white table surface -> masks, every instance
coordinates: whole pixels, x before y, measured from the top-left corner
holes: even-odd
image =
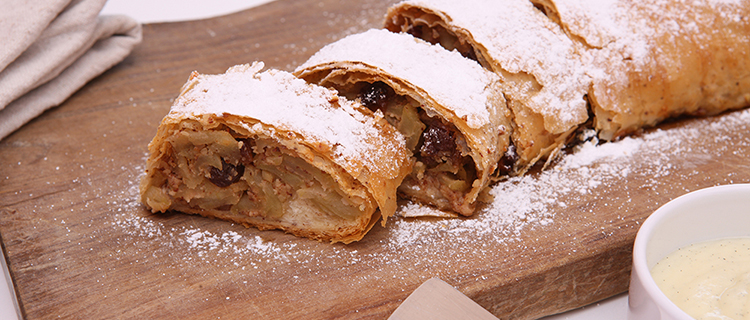
[[[273,1],[274,0],[214,0],[210,1],[202,0],[108,0],[101,12],[103,14],[123,14],[131,17],[142,23],[169,22],[203,19],[227,14],[240,11]]]
[[[123,14],[131,17],[142,23],[168,22],[203,19],[236,12],[269,2],[274,0],[215,0],[211,1],[199,0],[108,0],[101,13],[106,14]],[[545,320],[597,320],[601,319],[616,320],[625,320],[627,308],[627,294],[622,294],[615,297],[572,311],[543,318]],[[10,283],[6,263],[0,263],[6,276],[0,277],[0,320],[21,318],[17,312],[14,291]],[[6,291],[1,288],[8,288]],[[4,261],[4,257],[0,256]]]

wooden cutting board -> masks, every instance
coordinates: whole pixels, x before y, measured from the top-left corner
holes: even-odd
[[[387,318],[412,291],[429,278],[439,277],[502,319],[531,319],[583,306],[627,290],[633,240],[640,224],[654,209],[685,192],[714,185],[750,181],[750,117],[745,110],[706,119],[683,119],[620,142],[565,151],[567,155],[544,171],[493,186],[494,200],[473,218],[452,220],[395,218],[384,228],[378,226],[361,242],[349,245],[319,243],[273,231],[262,232],[220,221],[181,214],[150,214],[139,202],[137,186],[145,165],[146,147],[190,72],[219,73],[233,65],[261,59],[269,67],[291,70],[324,45],[346,35],[379,26],[390,1],[282,0],[232,15],[201,21],[144,25],[144,42],[122,63],[90,83],[62,105],[44,114],[0,142],[0,235],[25,319],[68,318],[107,319],[111,318],[254,319]],[[404,213],[420,210],[404,203]]]

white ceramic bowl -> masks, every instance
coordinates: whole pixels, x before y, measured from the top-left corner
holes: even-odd
[[[736,184],[708,188],[692,192],[677,198],[664,205],[648,217],[638,232],[635,241],[633,253],[633,265],[630,282],[628,320],[648,320],[652,319],[671,320],[689,320],[693,318],[681,310],[662,293],[650,273],[651,268],[665,256],[681,247],[694,243],[730,237],[750,236],[750,184]]]

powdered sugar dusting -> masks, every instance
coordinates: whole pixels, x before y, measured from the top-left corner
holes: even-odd
[[[451,242],[459,242],[469,245],[475,245],[478,239],[509,243],[521,241],[521,236],[527,229],[557,224],[555,212],[566,210],[582,200],[616,187],[619,182],[632,178],[645,181],[644,185],[661,186],[660,179],[673,174],[677,171],[690,172],[684,168],[679,168],[680,161],[686,157],[693,161],[681,164],[688,167],[697,162],[709,161],[708,153],[730,152],[730,149],[716,150],[714,145],[698,148],[693,143],[704,135],[714,136],[717,142],[728,138],[726,132],[738,127],[746,129],[750,126],[750,112],[744,111],[732,115],[711,124],[704,130],[679,128],[671,130],[656,130],[641,137],[628,137],[616,142],[599,144],[594,141],[586,142],[563,155],[561,160],[551,168],[538,174],[512,178],[493,186],[490,193],[494,196],[494,201],[481,211],[476,219],[460,219],[435,221],[423,220],[396,220],[394,239],[388,245],[395,247],[407,247],[421,243],[426,239],[449,237]],[[736,151],[748,153],[750,144],[746,141],[738,141]],[[400,210],[433,210],[416,204],[408,204]],[[602,194],[603,197],[615,197],[615,194]],[[691,174],[700,175],[699,171]]]
[[[501,80],[498,76],[484,69],[475,62],[462,57],[458,52],[448,51],[442,48],[417,39],[407,34],[396,34],[384,30],[372,29],[365,32],[349,36],[324,47],[296,70],[297,73],[320,65],[335,64],[342,62],[361,63],[416,87],[443,106],[452,111],[460,118],[466,118],[469,126],[473,128],[479,128],[490,123],[490,113],[487,109],[492,107],[488,96],[493,93],[491,86]]]
[[[663,54],[663,48],[675,45],[675,39],[683,39],[687,43],[692,43],[702,50],[717,38],[715,32],[733,24],[742,23],[742,12],[748,12],[739,1],[714,1],[710,0],[680,1],[657,0],[653,1],[591,0],[573,0],[571,1],[555,1],[555,5],[560,17],[562,26],[571,34],[590,46],[603,50],[594,53],[590,58],[604,61],[593,61],[605,70],[593,70],[589,72],[599,81],[607,80],[624,86],[628,85],[627,71],[618,70],[627,61],[627,70],[636,72],[657,61],[667,65],[670,59],[680,59],[681,54],[674,57]],[[748,37],[735,31],[721,30],[733,36]],[[743,39],[735,42],[742,43]]]
[[[713,5],[725,5],[730,4],[734,5],[739,4],[744,0],[709,0],[709,3]]]
[[[488,52],[485,57],[494,71],[501,74],[531,75],[541,88],[537,88],[524,76],[516,80],[512,75],[505,78],[511,82],[506,90],[512,99],[526,102],[528,108],[544,117],[546,130],[555,133],[564,132],[586,120],[587,114],[584,98],[590,81],[580,57],[576,43],[569,39],[562,29],[550,21],[527,1],[512,1],[480,0],[469,3],[449,0],[417,0],[401,2],[401,6],[414,6],[441,13],[446,16],[443,20],[455,30],[462,30],[469,33],[479,50]]]
[[[335,155],[344,159],[344,162],[362,159],[373,167],[378,167],[377,161],[381,161],[380,157],[375,157],[382,149],[374,150],[373,146],[395,150],[403,150],[405,143],[401,135],[395,135],[395,139],[385,139],[377,128],[376,120],[358,112],[350,101],[336,95],[336,92],[319,86],[311,85],[289,73],[276,70],[260,71],[263,67],[262,62],[230,68],[225,74],[215,75],[204,75],[194,74],[185,86],[181,95],[176,99],[168,117],[179,119],[186,116],[196,116],[204,114],[231,114],[252,118],[281,130],[301,134],[308,143],[325,145],[334,148]],[[338,101],[339,108],[331,105],[333,101]],[[362,143],[365,141],[378,143]]]
[[[613,42],[617,39],[623,39],[628,36],[626,30],[619,25],[623,21],[622,12],[622,8],[617,7],[619,0],[603,0],[599,1],[579,0],[577,1],[556,1],[555,6],[561,18],[564,27],[574,34],[580,36],[588,44],[597,48],[601,48]],[[593,23],[597,27],[592,27]]]
[[[611,204],[622,213],[621,222],[616,219],[592,227],[605,229],[608,235],[620,228],[637,228],[638,223],[627,219],[634,201],[649,201],[649,199],[633,199],[628,195],[638,189],[649,188],[655,193],[675,188],[686,193],[704,178],[734,183],[733,172],[726,176],[704,177],[705,173],[692,169],[700,164],[719,160],[728,161],[733,157],[744,159],[750,156],[750,142],[736,138],[737,134],[750,130],[750,110],[743,110],[714,119],[663,130],[658,129],[637,137],[629,137],[616,142],[599,144],[591,140],[565,152],[560,160],[547,170],[497,183],[489,190],[495,199],[473,217],[452,219],[412,218],[393,217],[385,229],[376,228],[362,243],[347,245],[333,245],[284,236],[277,232],[265,232],[225,223],[210,224],[208,219],[199,218],[191,223],[170,224],[172,220],[140,215],[139,210],[126,210],[113,216],[112,227],[132,237],[133,244],[155,242],[176,259],[182,259],[193,264],[207,264],[228,263],[237,267],[262,269],[282,263],[294,270],[316,270],[322,266],[340,268],[356,264],[369,264],[378,269],[386,265],[396,265],[426,277],[433,275],[427,268],[460,268],[461,263],[469,263],[491,252],[497,255],[498,246],[506,246],[511,250],[540,250],[527,237],[538,229],[552,229],[587,228],[575,222],[578,217],[597,214],[588,202],[598,199],[605,206]],[[137,189],[123,191],[121,203],[137,203]],[[400,211],[428,211],[433,209],[412,203],[400,206]],[[381,250],[364,249],[372,246],[386,248]],[[352,281],[370,282],[375,279],[362,279]],[[566,240],[575,243],[580,240],[572,237]],[[674,185],[675,178],[686,183]],[[526,259],[521,255],[506,259]]]
[[[575,147],[576,157],[563,157],[558,165],[558,170],[575,170],[582,167],[590,166],[603,159],[614,159],[622,157],[627,157],[635,155],[643,142],[642,139],[636,139],[627,137],[615,143],[607,143],[598,145],[596,140],[592,140]]]
[[[568,0],[554,2],[563,26],[571,33],[578,36],[589,45],[599,49],[609,47],[617,51],[626,52],[622,55],[636,60],[642,59],[650,52],[655,40],[658,36],[667,34],[678,37],[690,34],[696,37],[701,25],[709,25],[716,22],[710,20],[717,18],[728,18],[724,16],[714,16],[712,11],[721,12],[732,12],[736,14],[744,10],[738,9],[742,1],[736,0],[701,0],[679,1],[658,0],[645,2],[637,2],[617,0]]]

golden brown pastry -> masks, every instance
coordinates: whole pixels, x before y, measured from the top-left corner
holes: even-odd
[[[566,0],[531,0],[544,12],[564,29],[571,38],[583,44],[593,56],[591,72],[593,83],[589,96],[593,109],[595,126],[601,139],[610,140],[652,125],[671,117],[683,115],[709,115],[750,105],[750,0],[716,1],[706,0],[690,1]]]
[[[294,72],[299,76],[314,83],[334,88],[346,97],[360,102],[385,118],[405,136],[408,149],[413,150],[416,160],[413,172],[405,179],[399,190],[402,196],[465,215],[474,214],[478,195],[487,186],[501,159],[509,150],[510,114],[501,91],[502,78],[461,55],[430,44],[406,34],[398,34],[383,30],[370,30],[337,41],[324,47]],[[504,167],[500,169],[506,172],[511,168]]]
[[[149,145],[150,156],[147,162],[147,173],[140,186],[143,203],[154,212],[173,210],[228,220],[262,229],[280,229],[295,235],[323,241],[347,243],[360,240],[382,214],[383,222],[396,211],[396,190],[401,181],[411,170],[411,155],[405,147],[404,138],[380,117],[362,112],[356,103],[339,97],[335,91],[309,84],[288,73],[274,70],[262,71],[263,63],[231,67],[226,73],[218,75],[192,74],[168,114],[162,121],[153,140]]]
[[[564,32],[527,1],[481,0],[458,1],[448,0],[411,1],[402,2],[390,8],[385,21],[385,27],[394,32],[404,32],[442,46],[449,50],[455,50],[476,61],[486,68],[502,76],[505,81],[503,91],[514,117],[512,139],[518,155],[515,172],[520,175],[539,160],[553,158],[579,127],[588,120],[587,104],[585,98],[590,83],[580,51],[582,46],[570,40]]]

